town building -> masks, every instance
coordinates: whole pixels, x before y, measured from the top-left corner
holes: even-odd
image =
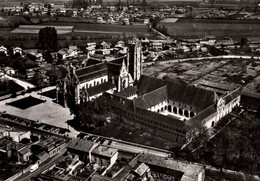
[[[0,49],[0,54],[3,54],[7,56],[7,48],[3,46],[1,46]]]
[[[13,48],[13,55],[17,55],[17,54],[21,56],[22,56],[22,48],[18,47],[14,47],[16,48]]]

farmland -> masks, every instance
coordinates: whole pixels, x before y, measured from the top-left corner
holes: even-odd
[[[234,37],[251,36],[258,36],[260,31],[260,22],[255,20],[236,20],[208,19],[180,19],[174,23],[169,22],[169,20],[165,21],[161,21],[161,22],[157,24],[157,27],[164,26],[167,28],[167,33],[172,36],[177,37],[191,38],[204,37],[205,35],[226,36]]]
[[[0,28],[12,28],[17,26],[21,24],[32,24],[24,18],[25,17],[19,16],[13,16],[1,17],[0,15]]]
[[[56,28],[59,35],[58,39],[59,47],[65,47],[70,44],[77,44],[83,46],[89,41],[117,41],[125,36],[130,37],[138,35],[143,36],[154,36],[154,34],[148,31],[147,27],[143,25],[131,25],[127,26],[118,24],[105,24],[83,23],[80,19],[76,18],[71,18],[74,22],[70,22],[70,17],[64,17],[67,21],[62,22],[58,21],[49,22],[41,23],[34,25],[29,24],[27,25],[21,25],[17,28],[13,30],[13,27],[5,28],[0,28],[0,44],[4,44],[8,47],[15,46],[21,46],[25,48],[33,48],[37,46],[37,41],[39,29],[45,27],[50,26]],[[75,22],[78,19],[80,22]]]
[[[75,33],[90,32],[101,32],[105,34],[108,33],[116,33],[121,34],[124,32],[130,34],[141,34],[148,33],[148,29],[146,26],[142,25],[135,25],[137,26],[132,25],[126,26],[127,25],[113,24],[103,24],[85,23],[76,23],[54,22],[47,22],[49,23],[44,23],[40,25],[57,26],[61,25],[66,26],[74,26],[74,31]]]
[[[48,26],[49,25],[21,25],[16,29],[11,32],[12,33],[29,34],[38,34],[40,30],[41,29]],[[73,26],[63,26],[59,25],[61,26],[52,26],[57,30],[57,34],[67,34],[72,32]]]

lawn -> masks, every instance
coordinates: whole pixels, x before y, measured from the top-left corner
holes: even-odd
[[[43,101],[43,100],[30,96],[29,97],[23,98],[12,102],[10,103],[6,103],[9,105],[19,108],[24,110],[28,108],[42,103],[46,101]]]

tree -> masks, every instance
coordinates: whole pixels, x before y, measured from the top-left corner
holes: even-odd
[[[40,45],[42,49],[50,51],[50,52],[57,51],[58,45],[58,37],[56,29],[53,27],[47,27],[40,29],[38,37],[39,46]]]
[[[26,138],[23,138],[20,142],[20,143],[25,144],[26,144],[30,143],[30,139]]]
[[[110,113],[111,112],[111,108],[109,105],[101,96],[93,101],[85,102],[79,105],[76,105],[73,109],[73,113],[75,116],[73,120],[68,120],[68,124],[78,130],[91,131],[97,127],[103,126],[106,121],[106,119]]]
[[[240,45],[241,43],[241,47],[245,47],[248,43],[248,39],[244,37],[242,37],[241,40]]]
[[[38,87],[44,87],[45,83],[44,84],[43,77],[44,79],[43,74],[42,76],[39,72],[35,72],[32,78],[32,82]]]

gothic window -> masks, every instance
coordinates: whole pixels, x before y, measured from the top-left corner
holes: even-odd
[[[163,110],[165,109],[161,108],[161,112],[163,112]]]
[[[165,106],[165,110],[167,110],[167,106]]]
[[[123,89],[126,88],[126,80],[125,78],[122,82],[122,87]]]

